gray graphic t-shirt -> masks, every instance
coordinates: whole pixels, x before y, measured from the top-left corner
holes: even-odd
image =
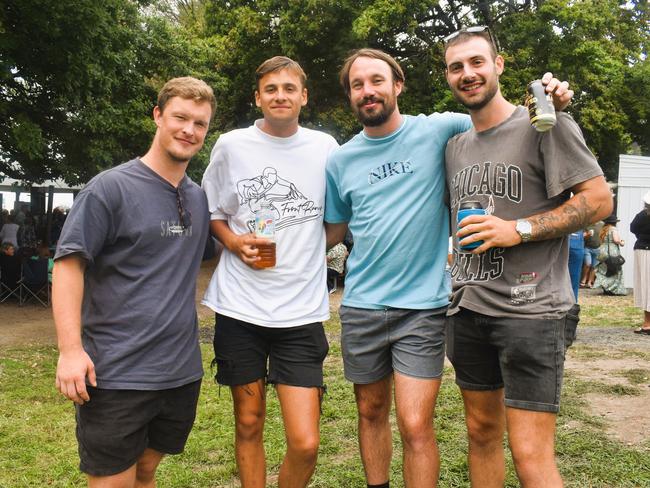
[[[154,390],[173,388],[200,379],[203,373],[199,345],[195,298],[196,280],[207,236],[209,219],[206,199],[201,189],[186,177],[180,182],[179,191],[139,160],[133,160],[100,174],[91,180],[78,195],[63,228],[55,259],[76,253],[87,261],[82,312],[82,334],[83,346],[95,364],[99,388]],[[179,203],[185,212],[185,223],[180,220]]]
[[[569,189],[577,184],[602,174],[597,162],[586,146],[580,130],[571,117],[563,113],[558,113],[557,125],[548,132],[540,133],[530,126],[526,109],[520,105],[506,121],[486,131],[478,132],[474,129],[450,139],[446,152],[446,166],[451,214],[454,262],[452,267],[453,291],[449,314],[457,313],[461,307],[491,316],[538,318],[555,318],[563,315],[574,303],[568,271],[568,236],[536,242],[525,243],[509,248],[493,248],[479,255],[459,250],[457,236],[457,213],[461,204],[468,201],[478,201],[487,212],[505,220],[514,220],[554,209],[569,197]]]

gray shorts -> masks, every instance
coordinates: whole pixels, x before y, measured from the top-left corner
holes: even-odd
[[[446,307],[426,310],[396,309],[391,308],[378,310],[341,306],[340,313],[342,328],[341,339],[345,378],[357,384],[370,384],[378,381],[394,371],[410,377],[431,379],[441,377],[443,370],[445,346],[445,315]]]

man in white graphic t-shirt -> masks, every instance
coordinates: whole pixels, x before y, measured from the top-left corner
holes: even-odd
[[[255,99],[264,116],[248,128],[235,130],[221,136],[214,147],[202,184],[208,198],[212,231],[226,247],[202,303],[216,311],[214,345],[217,382],[230,386],[233,395],[236,429],[236,457],[242,487],[264,486],[266,473],[263,434],[265,415],[265,383],[274,384],[281,404],[288,449],[279,472],[279,487],[305,487],[315,468],[319,442],[320,401],[324,390],[322,365],[329,348],[321,322],[329,318],[323,221],[326,158],[338,145],[331,136],[299,126],[299,113],[307,101],[306,77],[300,65],[289,58],[278,56],[263,62],[256,71],[257,84]],[[255,214],[263,205],[272,211],[275,229],[276,263],[274,267],[259,268],[259,246],[266,242],[254,236]]]

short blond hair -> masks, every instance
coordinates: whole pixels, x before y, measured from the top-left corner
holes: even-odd
[[[196,102],[206,101],[210,103],[211,109],[211,120],[214,116],[216,111],[216,100],[212,88],[205,82],[196,78],[187,76],[189,77],[182,77],[174,78],[166,82],[159,92],[158,95],[157,105],[162,113],[168,101],[174,97],[179,97],[185,99],[190,99]]]

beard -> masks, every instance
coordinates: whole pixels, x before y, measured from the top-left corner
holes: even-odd
[[[486,90],[482,97],[468,100],[463,95],[462,89],[454,88],[452,91],[454,98],[468,109],[476,111],[485,107],[495,96],[498,90],[498,83],[489,84],[483,83]]]
[[[394,97],[387,99],[382,99],[374,97],[367,97],[357,103],[352,105],[352,108],[357,118],[364,126],[371,127],[376,127],[381,125],[386,122],[396,109],[396,102]],[[362,106],[369,101],[381,104],[381,108],[375,112],[371,113],[364,112]]]

